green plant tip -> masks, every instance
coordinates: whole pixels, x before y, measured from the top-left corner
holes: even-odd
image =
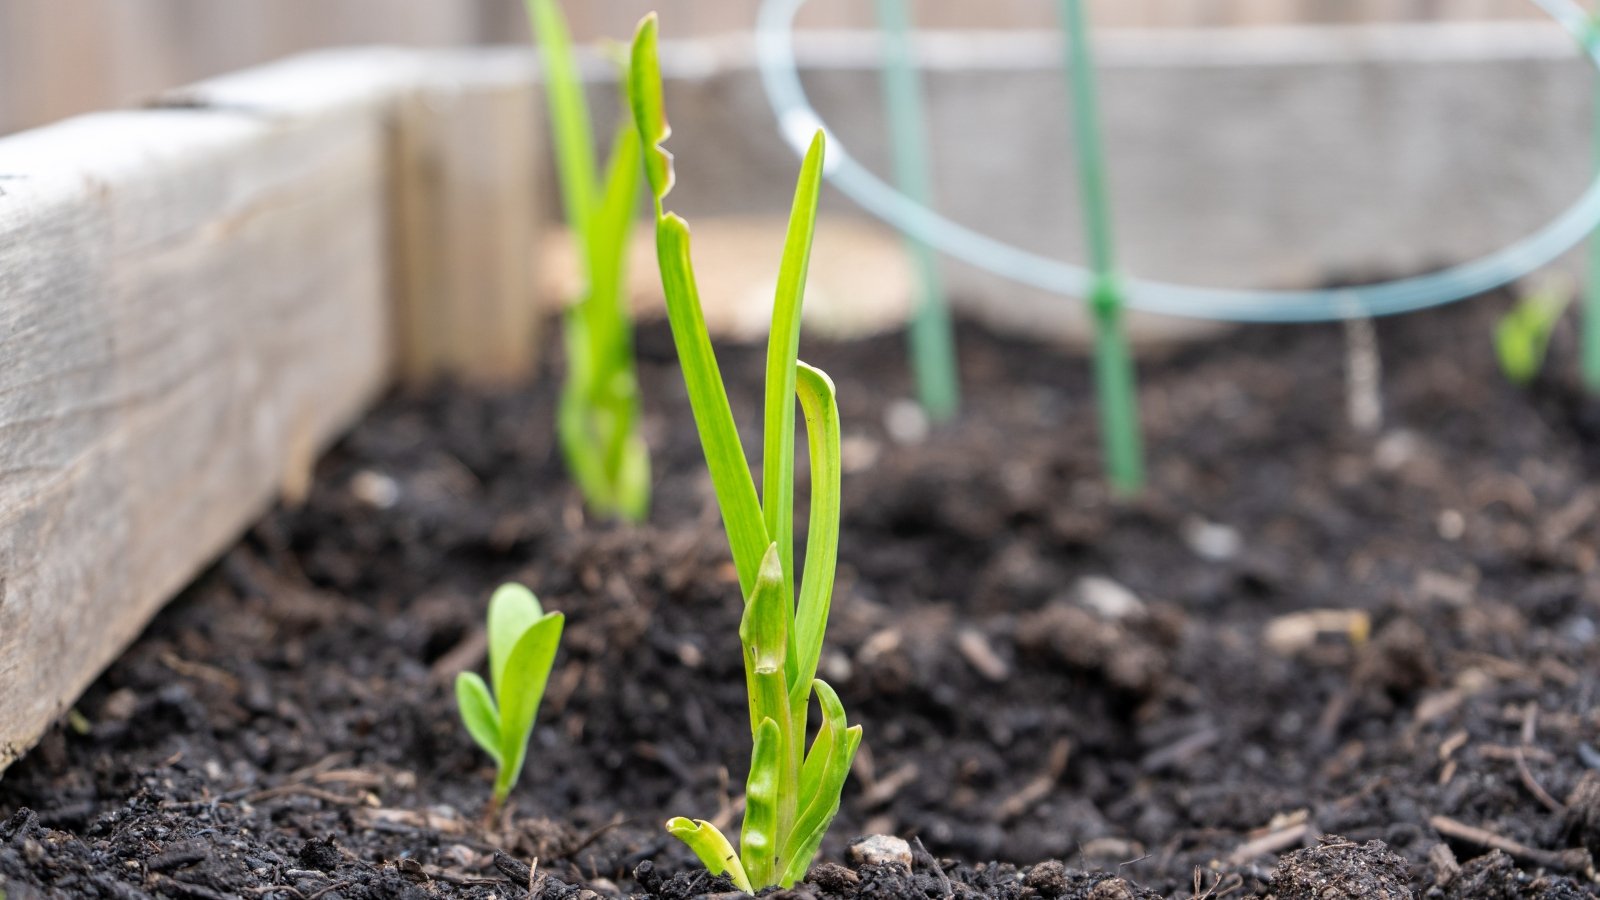
[[[1529,385],[1542,369],[1550,340],[1556,326],[1574,299],[1575,290],[1570,280],[1563,276],[1552,276],[1521,296],[1513,308],[1498,321],[1494,333],[1494,344],[1500,368],[1508,380],[1520,386]]]

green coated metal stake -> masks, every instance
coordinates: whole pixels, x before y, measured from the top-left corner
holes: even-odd
[[[1141,491],[1145,478],[1135,372],[1123,322],[1123,292],[1116,275],[1105,164],[1086,21],[1081,0],[1060,0],[1061,23],[1066,37],[1074,129],[1090,262],[1094,277],[1089,299],[1095,330],[1094,367],[1104,455],[1108,479],[1114,490],[1125,496]]]
[[[1593,394],[1600,394],[1600,229],[1590,234],[1587,244],[1587,266],[1585,295],[1583,300],[1582,341],[1582,377],[1587,390]],[[1592,147],[1596,168],[1600,170],[1600,82],[1596,84]],[[1588,40],[1591,44],[1600,37],[1600,21],[1595,18],[1599,13],[1589,19]]]
[[[884,40],[883,84],[896,182],[903,195],[926,206],[931,204],[933,182],[927,151],[926,130],[922,96],[910,48],[910,21],[904,0],[877,0],[877,13]],[[922,241],[906,238],[921,291],[908,335],[913,374],[921,404],[931,420],[944,421],[954,418],[960,403],[958,361],[950,316],[934,250]]]

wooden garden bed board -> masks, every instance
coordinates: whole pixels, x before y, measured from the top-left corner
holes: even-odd
[[[531,111],[516,117],[507,96],[531,108],[531,68],[491,56],[483,66],[435,55],[384,51],[312,56],[202,85],[166,99],[167,108],[88,116],[0,141],[0,480],[0,768],[19,755],[182,586],[234,540],[389,381],[400,319],[431,315],[444,341],[452,323],[424,308],[469,279],[454,272],[493,265],[503,280],[480,280],[471,334],[502,309],[501,326],[525,323],[520,366],[504,366],[508,336],[497,341],[490,376],[513,377],[532,364],[533,329],[526,255],[532,239],[533,198],[473,217],[496,166],[530,170]],[[481,123],[485,104],[528,127],[527,134],[493,134],[493,151],[463,160],[465,137],[436,138],[419,132]],[[462,244],[431,245],[412,236],[447,209],[455,226],[510,231],[469,258],[451,257]],[[446,369],[470,355],[459,349],[430,355],[430,365]],[[398,247],[427,257],[398,267]],[[476,190],[458,190],[466,170]]]

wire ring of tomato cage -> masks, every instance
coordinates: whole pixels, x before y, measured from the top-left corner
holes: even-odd
[[[1523,277],[1554,261],[1600,226],[1600,177],[1599,173],[1577,202],[1536,232],[1477,259],[1422,275],[1368,285],[1322,290],[1261,290],[1213,288],[1134,278],[1123,279],[1126,304],[1132,309],[1181,317],[1246,322],[1309,322],[1406,313],[1479,295]],[[786,143],[801,156],[819,127],[828,133],[829,145],[824,170],[826,179],[874,216],[950,256],[1014,281],[1080,299],[1088,295],[1093,276],[1086,268],[1029,251],[963,225],[905,196],[855,160],[815,111],[800,81],[794,48],[794,20],[806,0],[762,0],[757,24],[757,56],[762,85]],[[1600,24],[1572,0],[1532,0],[1574,38],[1589,61],[1600,71]]]

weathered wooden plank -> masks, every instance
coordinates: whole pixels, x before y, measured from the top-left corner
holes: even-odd
[[[330,439],[382,384],[387,362],[381,124],[373,116],[272,123],[244,114],[161,111],[93,116],[0,142],[0,359],[0,672],[0,765],[10,761],[134,637],[150,615],[262,511],[294,458]]]
[[[471,381],[511,381],[532,371],[541,316],[535,298],[533,255],[541,209],[538,186],[543,147],[537,115],[540,107],[536,61],[530,53],[518,51],[483,51],[451,57],[440,55],[427,69],[424,83],[401,106],[393,173],[400,287],[399,326],[402,375],[411,382],[446,373]]]
[[[532,329],[476,347],[467,344],[505,326],[504,315],[531,320],[532,187],[531,63],[524,57],[490,55],[486,62],[406,51],[360,51],[307,57],[203,84],[168,97],[165,108],[90,116],[0,140],[0,531],[0,768],[19,755],[182,586],[229,545],[386,384],[392,365],[397,295],[420,307],[471,294],[457,311],[485,330],[452,329],[452,316],[434,316],[441,330],[457,336],[451,357],[492,361],[498,376],[531,365]],[[397,184],[438,230],[422,237],[399,226]],[[410,285],[396,252],[413,253],[429,285]],[[423,189],[396,173],[402,160],[429,173]],[[492,188],[501,204],[516,211],[509,219],[487,209]]]
[[[536,189],[542,157],[538,123],[537,63],[532,53],[522,49],[414,51],[373,49],[314,54],[205,83],[179,93],[184,101],[225,108],[303,114],[308,103],[314,111],[325,103],[319,83],[336,82],[352,96],[377,105],[391,139],[385,164],[392,255],[390,274],[398,306],[395,325],[401,373],[414,382],[447,373],[465,380],[502,382],[523,376],[533,368],[539,321],[531,259],[541,210]]]

